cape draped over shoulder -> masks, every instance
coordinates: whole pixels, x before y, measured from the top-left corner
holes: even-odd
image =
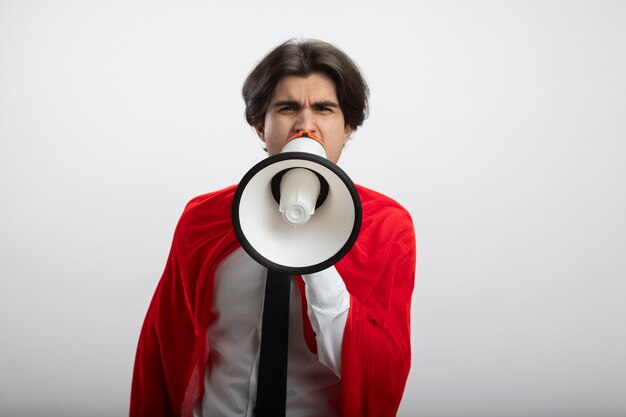
[[[192,417],[194,403],[203,395],[206,364],[211,349],[207,334],[208,328],[217,318],[211,310],[213,299],[213,276],[218,263],[240,246],[231,223],[231,205],[236,186],[196,197],[188,203],[176,228],[170,253],[163,273],[149,307],[140,336],[136,355],[130,403],[130,416],[177,416]],[[402,397],[410,366],[410,309],[415,273],[416,256],[413,223],[407,211],[392,199],[361,186],[356,186],[362,203],[363,217],[361,231],[352,249],[335,265],[350,294],[350,308],[344,333],[340,393],[340,413],[342,417],[369,416],[395,416]],[[305,314],[305,339],[314,352],[312,331]]]

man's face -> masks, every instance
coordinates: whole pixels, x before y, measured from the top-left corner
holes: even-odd
[[[343,147],[352,132],[352,128],[345,124],[344,116],[337,99],[335,85],[328,77],[318,74],[312,74],[307,77],[287,76],[279,80],[275,88],[267,110],[263,123],[258,123],[255,127],[259,136],[265,143],[267,151],[270,156],[280,153],[289,138],[301,130],[309,130],[322,140],[329,160],[335,163],[339,160]]]

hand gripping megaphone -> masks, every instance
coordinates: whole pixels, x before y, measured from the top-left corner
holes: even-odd
[[[235,233],[243,249],[260,264],[275,271],[290,275],[314,273],[327,268],[339,261],[352,247],[358,236],[362,219],[361,202],[354,184],[344,171],[326,158],[326,153],[320,139],[310,132],[302,131],[290,138],[281,153],[262,160],[247,172],[240,182],[235,192],[232,207],[232,221]]]

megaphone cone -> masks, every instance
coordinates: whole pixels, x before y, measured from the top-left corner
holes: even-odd
[[[249,170],[241,180],[235,192],[232,208],[232,220],[235,233],[242,247],[255,260],[262,265],[275,271],[291,275],[317,272],[327,268],[339,261],[350,249],[356,240],[361,226],[361,205],[357,190],[348,175],[336,165],[324,157],[323,148],[321,153],[303,136],[287,144],[281,153],[264,159]]]

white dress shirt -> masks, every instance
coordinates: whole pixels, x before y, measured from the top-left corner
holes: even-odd
[[[196,403],[194,409],[194,417],[254,417],[260,346],[262,316],[266,274],[267,270],[252,259],[241,247],[220,262],[215,272],[213,313],[218,317],[209,327],[207,335],[212,346],[205,372],[205,392],[203,398]],[[312,354],[304,339],[301,299],[297,282],[292,282],[290,296],[289,344],[286,409],[286,417],[338,416],[338,410],[342,339],[349,308],[349,295],[341,278],[333,266],[326,270],[313,274],[303,276],[308,315],[316,336],[318,355]]]

